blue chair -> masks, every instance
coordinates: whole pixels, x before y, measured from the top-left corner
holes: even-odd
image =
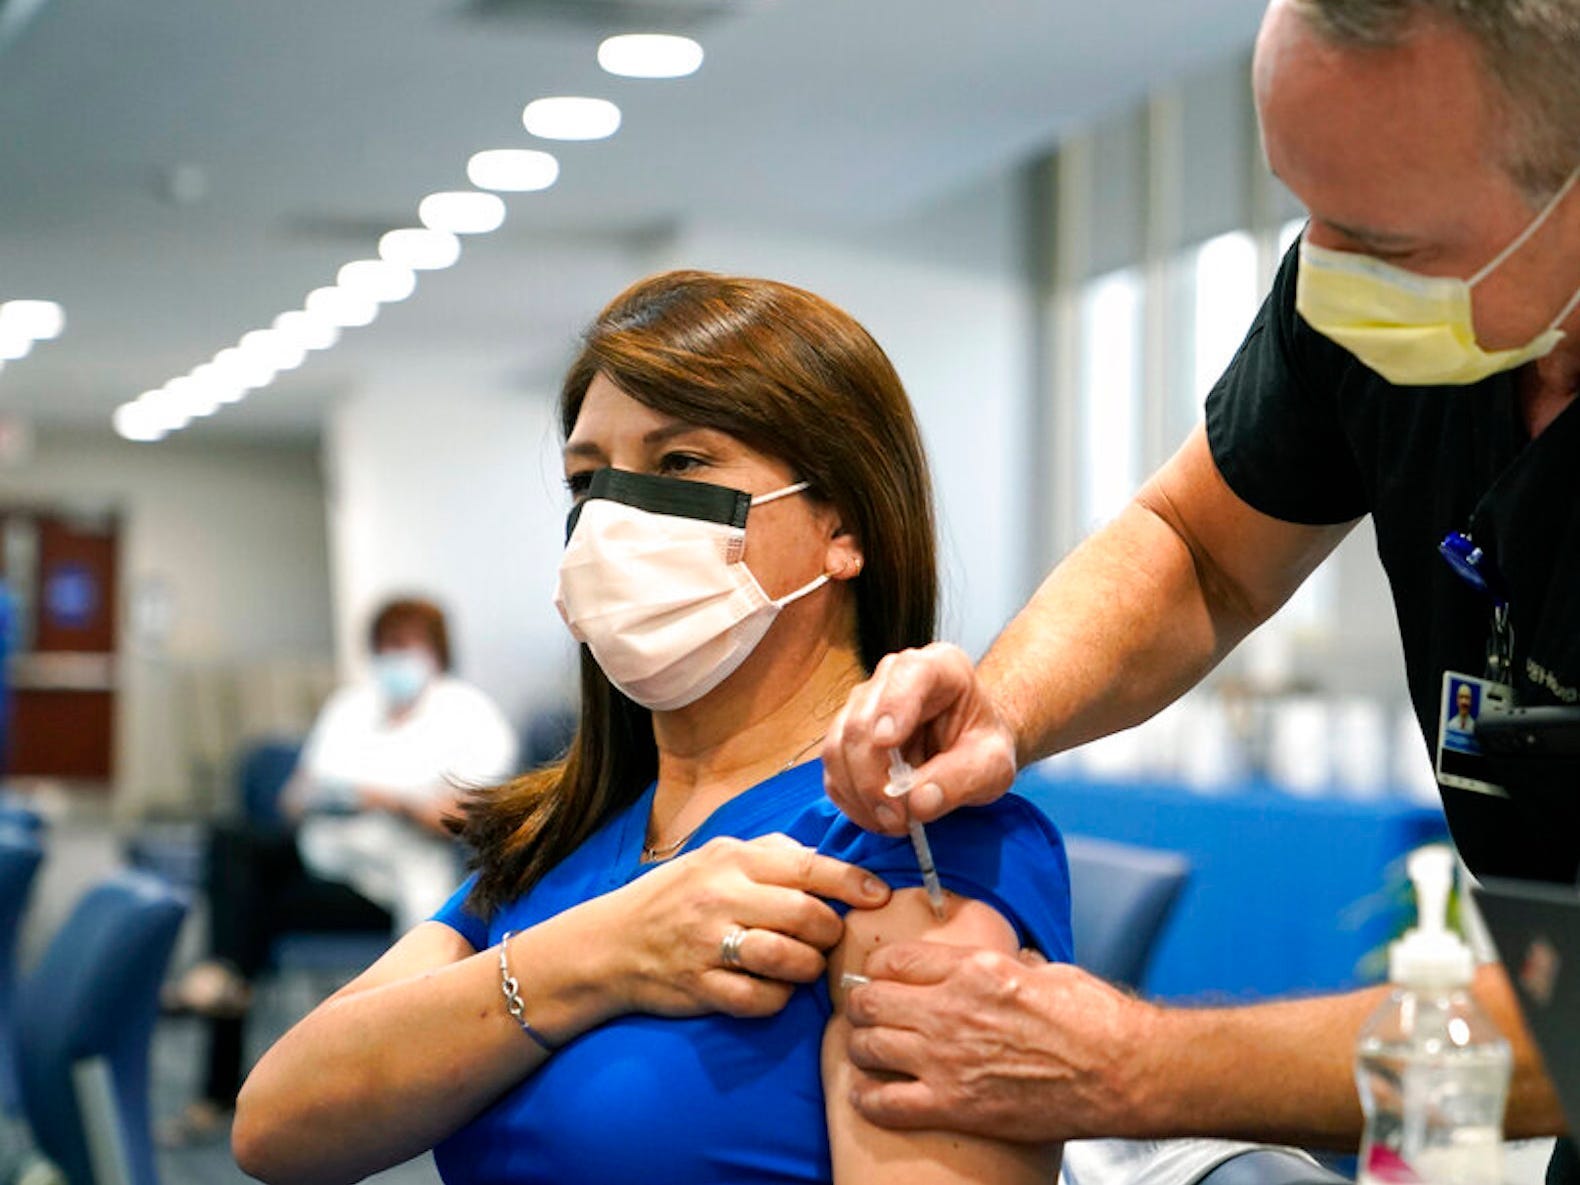
[[[299,760],[302,746],[298,741],[275,739],[253,743],[241,754],[237,769],[238,785],[243,814],[248,820],[261,825],[284,827],[288,825],[280,809],[281,796]]]
[[[1223,1162],[1204,1175],[1198,1185],[1350,1185],[1350,1179],[1312,1162],[1288,1149],[1273,1147],[1263,1147],[1244,1152]]]
[[[20,796],[13,792],[0,791],[0,823],[19,827],[32,832],[42,832],[44,828],[44,818]]]
[[[162,878],[140,871],[119,873],[87,891],[53,940],[39,965],[19,988],[16,1001],[19,1063],[25,1111],[40,1147],[60,1165],[71,1185],[157,1185],[149,1113],[149,1045],[158,1011],[158,992],[188,902]]]
[[[1066,836],[1066,849],[1070,867],[1073,935],[1077,964],[1108,981],[1139,988],[1157,939],[1191,872],[1188,860],[1177,854],[1077,836]]]
[[[0,820],[0,1113],[16,1114],[21,1106],[15,1051],[16,1038],[13,1030],[16,946],[32,885],[43,857],[42,845],[36,831]]]

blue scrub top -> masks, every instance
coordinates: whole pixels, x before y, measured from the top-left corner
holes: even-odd
[[[770,1018],[621,1016],[568,1042],[532,1074],[434,1149],[438,1167],[447,1185],[565,1185],[638,1181],[653,1184],[828,1182],[832,1177],[820,1064],[821,1037],[832,1012],[826,980],[797,988],[784,1009]],[[1067,863],[1060,836],[1046,816],[1026,800],[1011,794],[989,807],[961,809],[927,827],[942,882],[956,894],[990,903],[1013,925],[1022,943],[1054,961],[1072,960]],[[686,845],[687,850],[721,835],[747,839],[781,831],[819,852],[866,868],[895,888],[919,886],[920,874],[909,840],[866,833],[845,818],[824,794],[821,762],[813,761],[762,782],[718,808]],[[636,803],[610,820],[520,899],[498,910],[486,923],[464,906],[471,880],[434,917],[458,931],[477,950],[635,880],[653,866],[639,860],[655,787],[650,787]],[[515,968],[531,1016],[531,968]]]

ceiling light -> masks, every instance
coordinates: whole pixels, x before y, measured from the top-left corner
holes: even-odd
[[[598,46],[597,59],[600,66],[611,74],[639,78],[676,78],[690,75],[700,68],[704,55],[702,47],[694,40],[680,36],[661,34],[627,34],[607,38]]]
[[[275,319],[272,326],[275,331],[307,350],[313,351],[331,348],[339,339],[339,330],[333,325],[302,310],[294,310],[282,314]]]
[[[164,387],[143,393],[135,402],[139,407],[143,408],[149,422],[165,432],[178,430],[186,426],[191,417],[181,402]]]
[[[278,372],[292,370],[302,365],[306,356],[305,348],[273,330],[259,329],[244,334],[238,342],[238,347],[244,354],[265,362]]]
[[[504,192],[526,192],[547,189],[555,183],[559,174],[558,160],[549,153],[527,149],[494,149],[478,152],[470,158],[467,168],[468,179],[479,188]]]
[[[188,378],[202,385],[219,404],[233,403],[244,397],[246,389],[235,377],[224,368],[212,361],[198,365],[189,373]]]
[[[190,418],[201,418],[213,414],[220,405],[212,386],[186,376],[181,376],[168,381],[163,389],[172,409],[180,411]]]
[[[132,401],[117,407],[113,413],[112,420],[115,432],[124,439],[136,442],[155,442],[161,440],[168,431],[154,413],[151,407],[139,401]]]
[[[379,241],[379,255],[383,260],[415,270],[436,270],[450,267],[459,259],[460,243],[456,235],[443,231],[419,228],[407,228],[387,232]]]
[[[33,345],[33,338],[19,328],[0,321],[0,362],[19,360],[27,356]]]
[[[390,303],[404,300],[412,294],[416,285],[416,275],[410,266],[391,262],[382,258],[351,262],[343,266],[337,274],[337,287],[380,303]]]
[[[51,340],[60,336],[64,327],[64,312],[58,303],[46,300],[12,300],[0,304],[0,326],[22,333],[32,340]]]
[[[218,352],[210,364],[230,384],[243,392],[268,385],[275,378],[276,370],[267,360],[243,351],[236,347],[229,347]]]
[[[362,295],[334,286],[318,288],[309,294],[305,302],[305,309],[311,315],[337,327],[358,327],[370,324],[378,315],[378,303]]]
[[[611,101],[595,98],[564,96],[536,99],[524,108],[522,119],[527,131],[540,138],[567,141],[599,140],[613,135],[620,127],[621,115],[619,108]]]
[[[488,233],[498,228],[504,221],[506,210],[503,200],[494,194],[471,191],[430,193],[419,205],[419,219],[430,229],[458,235]]]

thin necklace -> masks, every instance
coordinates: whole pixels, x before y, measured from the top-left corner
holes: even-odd
[[[641,857],[644,862],[649,862],[667,857],[677,851],[697,833],[706,822],[706,817],[702,822],[675,841],[666,845],[644,845],[641,850]],[[772,776],[778,776],[791,768],[826,737],[826,733],[819,735],[795,752]]]

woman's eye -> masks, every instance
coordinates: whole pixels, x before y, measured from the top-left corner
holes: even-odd
[[[668,453],[660,460],[659,473],[669,475],[676,475],[688,473],[705,466],[707,462],[702,458],[691,454],[681,453]]]
[[[564,482],[566,488],[573,498],[579,500],[586,494],[590,485],[592,472],[579,472],[566,475]]]

